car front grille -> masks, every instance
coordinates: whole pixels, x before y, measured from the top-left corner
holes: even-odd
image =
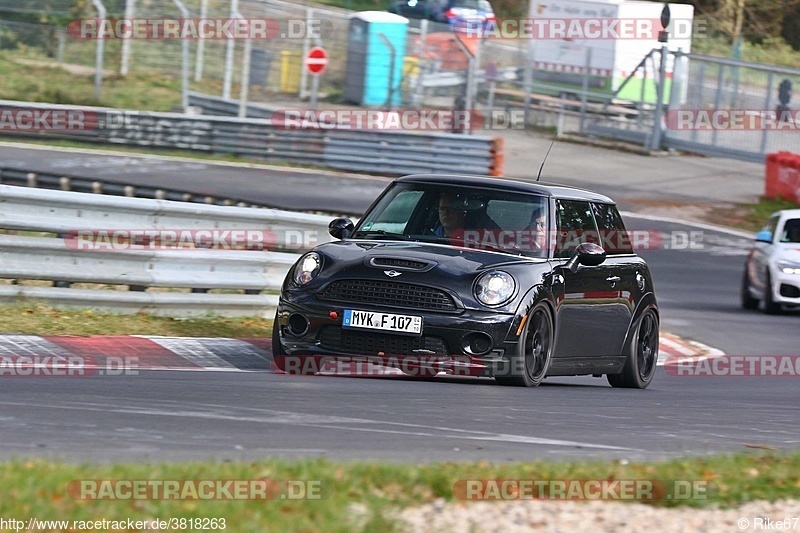
[[[340,302],[370,304],[397,307],[437,311],[456,311],[456,305],[452,297],[444,291],[428,287],[411,284],[377,280],[340,280],[331,284],[321,295],[321,299]]]
[[[345,330],[338,326],[326,326],[320,329],[319,339],[320,347],[332,351],[345,354],[362,355],[419,355],[448,355],[447,345],[441,337],[433,336],[426,336],[414,337],[377,333]]]

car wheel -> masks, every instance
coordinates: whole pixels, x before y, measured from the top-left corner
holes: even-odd
[[[764,294],[764,312],[769,315],[773,315],[780,314],[782,310],[781,304],[773,302],[773,298],[771,278],[769,273],[767,270],[766,277],[766,286]]]
[[[746,265],[742,280],[741,295],[741,304],[742,308],[749,310],[754,310],[758,308],[760,301],[756,298],[752,297],[749,290],[750,287],[748,271]]]
[[[554,341],[554,332],[552,316],[547,305],[539,302],[529,314],[518,344],[516,352],[512,356],[510,376],[496,376],[496,381],[500,384],[504,385],[530,387],[538,386],[545,377],[551,361]]]
[[[619,374],[610,374],[606,376],[609,383],[612,387],[623,388],[634,388],[643,389],[650,385],[655,373],[659,347],[659,327],[657,315],[654,310],[648,309],[639,321],[634,339],[630,346],[623,371]]]

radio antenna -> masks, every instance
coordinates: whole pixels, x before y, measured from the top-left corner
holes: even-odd
[[[542,171],[544,167],[547,158],[550,152],[557,137],[557,133],[553,138],[540,167],[537,177],[536,181],[538,182],[540,180]]]

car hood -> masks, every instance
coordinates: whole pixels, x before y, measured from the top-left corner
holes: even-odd
[[[800,243],[778,243],[775,248],[775,251],[772,257],[774,261],[778,261],[782,260],[800,263]]]
[[[363,262],[375,258],[392,258],[424,261],[433,264],[435,268],[455,269],[467,272],[479,271],[503,265],[512,265],[520,263],[528,264],[541,261],[522,256],[513,255],[506,253],[419,242],[363,240],[349,240],[323,244],[316,249],[337,262]]]

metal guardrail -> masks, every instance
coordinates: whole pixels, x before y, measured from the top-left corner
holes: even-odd
[[[240,207],[226,207],[161,200],[94,195],[75,192],[55,191],[0,185],[0,228],[13,230],[64,233],[85,228],[109,230],[120,229],[145,229],[149,230],[178,229],[193,230],[211,228],[221,230],[250,230],[266,232],[289,239],[289,245],[296,241],[297,232],[302,233],[306,242],[298,246],[286,247],[295,251],[307,249],[331,239],[326,230],[330,217],[269,209],[256,209]]]
[[[268,315],[277,303],[277,296],[259,291],[277,291],[286,273],[301,251],[330,240],[327,231],[328,217],[266,209],[216,206],[137,198],[124,198],[73,192],[55,191],[0,185],[0,229],[55,234],[59,236],[0,235],[0,279],[13,280],[11,285],[0,285],[0,302],[22,297],[53,302],[59,305],[97,308],[131,312],[143,311],[175,315],[195,314]],[[130,241],[107,241],[105,246],[80,241],[81,231],[96,237],[100,229],[110,234],[118,230],[129,236],[134,231],[162,235],[168,231],[180,231],[196,238],[180,242],[190,248],[139,245],[129,246]],[[275,237],[261,240],[266,246],[286,252],[239,249],[200,249],[202,229],[224,235],[226,231],[250,231]],[[64,287],[74,283],[128,287],[129,291]],[[20,280],[53,281],[57,286],[49,287],[14,284]],[[210,289],[244,290],[247,294],[214,294],[204,292]],[[149,288],[164,289],[192,288],[193,292],[144,291]]]
[[[95,107],[69,106],[0,100],[0,111],[22,112],[37,111],[55,111],[74,113],[74,128],[5,129],[4,134],[32,138],[51,138],[107,144],[193,150],[217,154],[234,154],[257,160],[329,167],[335,169],[397,175],[420,172],[440,172],[498,176],[502,171],[502,142],[490,137],[441,133],[369,130],[347,130],[314,128],[288,129],[281,123],[274,123],[269,119],[251,119],[130,111]]]

